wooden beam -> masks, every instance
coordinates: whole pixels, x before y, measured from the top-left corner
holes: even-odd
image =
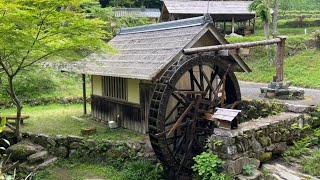
[[[188,55],[189,54],[194,54],[202,52],[216,51],[223,50],[227,50],[236,49],[253,47],[258,46],[269,45],[279,43],[284,39],[286,38],[284,37],[280,37],[282,38],[277,38],[269,40],[265,40],[252,42],[248,42],[229,44],[219,45],[202,47],[192,48],[187,48],[183,50],[183,53]]]

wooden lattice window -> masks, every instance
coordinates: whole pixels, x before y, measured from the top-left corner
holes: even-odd
[[[103,89],[103,96],[115,98],[124,100],[128,100],[128,87],[127,79],[118,77],[103,77],[102,81]]]

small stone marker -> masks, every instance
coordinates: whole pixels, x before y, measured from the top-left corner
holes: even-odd
[[[92,127],[90,128],[82,128],[81,131],[81,135],[92,135],[96,133],[96,127]]]
[[[228,109],[222,108],[216,108],[217,110],[212,116],[212,118],[217,119],[218,125],[218,127],[222,128],[227,129],[237,128],[238,124],[235,118],[241,111],[241,110]]]

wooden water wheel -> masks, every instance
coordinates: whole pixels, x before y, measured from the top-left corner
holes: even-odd
[[[210,121],[205,118],[206,112],[214,112],[216,107],[226,107],[230,106],[235,102],[241,99],[239,84],[233,72],[228,64],[219,56],[211,55],[192,55],[185,56],[180,60],[175,62],[165,71],[156,85],[151,101],[149,115],[149,134],[151,143],[155,153],[161,162],[170,170],[176,173],[188,174],[192,172],[193,157],[202,152],[206,143],[206,138],[212,134],[214,127],[214,121]]]

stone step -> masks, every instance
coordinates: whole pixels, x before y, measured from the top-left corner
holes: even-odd
[[[318,180],[318,178],[296,171],[292,168],[284,166],[284,165],[278,163],[275,163],[271,164],[264,164],[262,167],[263,170],[269,172],[270,172],[272,178],[278,180],[298,180],[307,179],[314,180]]]
[[[27,159],[29,163],[42,162],[47,159],[49,155],[48,151],[39,151],[34,154],[30,155]]]
[[[19,165],[19,169],[24,172],[30,172],[38,170],[42,170],[48,167],[56,162],[58,158],[56,157],[50,156],[48,159],[42,162],[39,162],[31,163],[27,161],[26,161]]]

